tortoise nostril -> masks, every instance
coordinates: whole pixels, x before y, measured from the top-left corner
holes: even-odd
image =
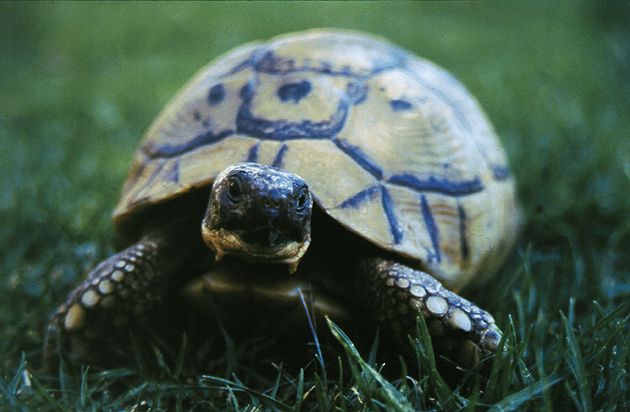
[[[262,204],[265,209],[280,209],[282,204],[282,202],[280,199],[276,199],[267,197],[262,199]]]

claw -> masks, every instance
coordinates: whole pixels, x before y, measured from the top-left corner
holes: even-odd
[[[502,337],[502,333],[498,327],[494,324],[492,324],[481,334],[480,338],[479,343],[482,349],[487,350],[494,352],[497,350],[500,341]]]

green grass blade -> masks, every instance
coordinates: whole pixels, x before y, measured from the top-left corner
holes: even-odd
[[[425,319],[419,316],[416,323],[417,337],[412,341],[419,363],[423,369],[421,370],[427,377],[437,397],[438,403],[442,408],[457,409],[464,407],[467,402],[464,398],[459,396],[452,390],[438,371],[433,345]]]
[[[327,317],[326,319],[329,327],[334,336],[340,343],[345,350],[349,358],[356,363],[367,376],[377,382],[381,389],[382,397],[388,410],[397,411],[411,411],[414,409],[403,394],[399,391],[378,372],[367,363],[360,355],[354,344],[346,334],[333,322]]]
[[[250,388],[240,383],[217,377],[207,375],[203,375],[201,379],[202,381],[221,385],[216,388],[231,391],[237,390],[248,394],[274,410],[286,411],[293,410],[289,406],[268,395],[256,390]]]
[[[296,411],[300,411],[301,409],[302,403],[304,400],[304,369],[300,368],[298,375],[298,378],[296,390],[296,401],[294,410]]]
[[[592,410],[590,386],[584,362],[578,341],[574,333],[573,328],[567,318],[562,313],[560,314],[565,334],[564,341],[567,350],[562,352],[562,354],[577,384],[577,397],[574,396],[573,389],[568,389],[571,397],[575,400],[577,409],[585,412],[589,412]]]
[[[41,383],[38,378],[30,374],[30,379],[32,383],[32,388],[39,396],[44,402],[47,405],[53,410],[58,411],[66,411],[69,409],[63,405],[49,393],[49,389],[47,390],[46,386]]]
[[[506,412],[520,410],[524,404],[538,397],[542,393],[562,380],[562,376],[554,375],[538,381],[533,384],[528,386],[521,390],[511,394],[504,398],[489,409],[489,412]]]

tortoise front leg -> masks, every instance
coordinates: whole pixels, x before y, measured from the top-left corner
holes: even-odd
[[[189,242],[171,234],[153,234],[102,262],[89,274],[86,280],[70,293],[63,304],[59,306],[48,325],[44,354],[46,363],[50,365],[56,353],[67,356],[72,360],[90,360],[100,347],[97,345],[103,337],[111,337],[132,321],[137,321],[144,318],[164,300],[175,284],[182,282],[177,271],[191,270],[195,247],[191,247]]]
[[[468,339],[486,351],[495,351],[502,336],[491,315],[460,296],[444,288],[439,281],[426,273],[396,262],[379,258],[365,259],[360,265],[359,281],[357,285],[360,294],[374,311],[379,323],[391,328],[394,332],[404,335],[415,335],[415,316],[422,315],[426,319],[432,338],[449,338],[463,341]]]

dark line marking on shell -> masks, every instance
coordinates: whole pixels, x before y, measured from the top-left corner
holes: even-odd
[[[234,130],[225,130],[215,134],[211,131],[196,136],[196,137],[185,143],[172,145],[173,144],[149,145],[143,147],[143,151],[152,158],[169,158],[199,147],[210,144],[216,143],[234,134]]]
[[[340,69],[335,70],[329,62],[321,60],[317,61],[305,60],[303,66],[297,66],[293,59],[288,59],[277,56],[270,50],[262,49],[255,53],[252,59],[252,66],[256,72],[274,75],[280,75],[297,72],[302,72],[317,73],[336,76],[341,76],[364,79],[386,70],[394,69],[403,65],[406,59],[406,54],[398,53],[392,53],[391,58],[393,62],[375,67],[370,71],[365,70],[363,73],[352,72],[349,66],[345,65]]]
[[[337,109],[330,119],[317,122],[306,120],[299,122],[290,122],[286,120],[277,120],[273,121],[256,117],[251,113],[250,106],[251,102],[247,98],[239,110],[236,119],[238,133],[264,139],[279,141],[297,139],[323,139],[330,138],[338,133],[344,126],[348,110],[347,103],[342,100]]]
[[[250,147],[246,160],[248,162],[257,162],[258,156],[258,150],[261,142],[257,142],[257,143]]]
[[[350,81],[347,86],[347,90],[346,93],[350,102],[354,105],[358,105],[365,101],[367,97],[368,91],[368,86],[364,82],[354,81]]]
[[[510,171],[508,167],[503,165],[493,165],[491,169],[492,169],[493,176],[495,180],[500,181],[507,180],[510,176]]]
[[[309,94],[312,88],[311,84],[308,80],[304,80],[299,82],[285,84],[279,87],[277,91],[278,96],[282,102],[287,102],[292,101],[295,105],[303,98]]]
[[[403,232],[398,222],[394,211],[393,204],[393,200],[392,200],[388,190],[382,185],[380,185],[382,206],[388,220],[390,231],[393,237],[395,244],[399,244],[403,237]]]
[[[421,194],[420,199],[420,203],[422,216],[429,234],[431,240],[435,255],[429,257],[429,261],[433,257],[440,263],[441,261],[440,243],[439,236],[439,231],[425,196]]]
[[[258,72],[272,74],[287,73],[293,71],[295,63],[293,59],[280,59],[275,57],[272,51],[263,49],[259,49],[253,56],[252,63],[254,70]],[[281,68],[278,66],[282,65],[286,66]]]
[[[288,149],[288,147],[286,144],[282,144],[273,161],[272,164],[273,167],[282,168],[283,164],[284,157]]]
[[[341,209],[350,208],[357,208],[361,206],[365,202],[374,198],[376,194],[380,191],[380,185],[375,185],[361,191],[347,199],[337,206],[337,208],[343,208]]]
[[[212,106],[218,104],[223,101],[223,100],[225,96],[225,89],[223,85],[224,84],[217,84],[210,89],[208,95],[208,104]]]
[[[333,141],[337,147],[350,157],[364,169],[374,176],[377,180],[381,180],[383,176],[383,172],[381,168],[375,161],[371,159],[362,151],[360,147],[352,145],[344,141],[334,137]]]
[[[144,161],[138,162],[134,159],[134,164],[137,164],[137,167],[135,167],[130,175],[126,184],[125,185],[125,192],[127,191],[126,187],[133,188],[140,177],[141,176],[142,176],[147,165],[147,162],[143,160]]]
[[[230,70],[227,72],[218,76],[219,78],[223,78],[228,77],[241,71],[247,68],[251,68],[252,66],[252,60],[255,54],[255,52],[254,52],[245,60],[235,66]]]
[[[410,174],[401,174],[392,176],[386,181],[389,183],[409,188],[421,192],[434,192],[449,195],[457,196],[473,194],[484,190],[484,186],[478,177],[471,180],[461,181],[460,182],[443,179],[432,176],[425,180],[420,179]]]
[[[141,198],[137,198],[139,194],[143,192],[147,188],[151,186],[156,178],[160,175],[164,167],[169,161],[164,160],[160,160],[154,171],[151,174],[146,181],[134,194],[131,198],[135,200],[130,202],[130,205],[134,205],[140,203],[142,203],[150,198],[148,196],[144,196]]]
[[[201,115],[199,111],[197,110],[196,109],[193,113],[193,119],[196,121],[200,121],[201,117]]]
[[[393,111],[405,111],[409,110],[413,108],[413,104],[405,100],[399,99],[395,99],[390,101],[390,105]]]
[[[180,159],[178,158],[173,161],[173,164],[170,170],[165,176],[166,179],[175,183],[179,183],[179,165]]]
[[[464,209],[461,205],[458,205],[459,230],[460,236],[460,247],[462,256],[465,261],[469,255],[469,248],[467,239],[466,234],[466,221],[467,217],[466,213]]]
[[[253,79],[249,81],[239,90],[239,96],[242,100],[246,101],[250,100],[254,93],[255,86],[254,81]]]

